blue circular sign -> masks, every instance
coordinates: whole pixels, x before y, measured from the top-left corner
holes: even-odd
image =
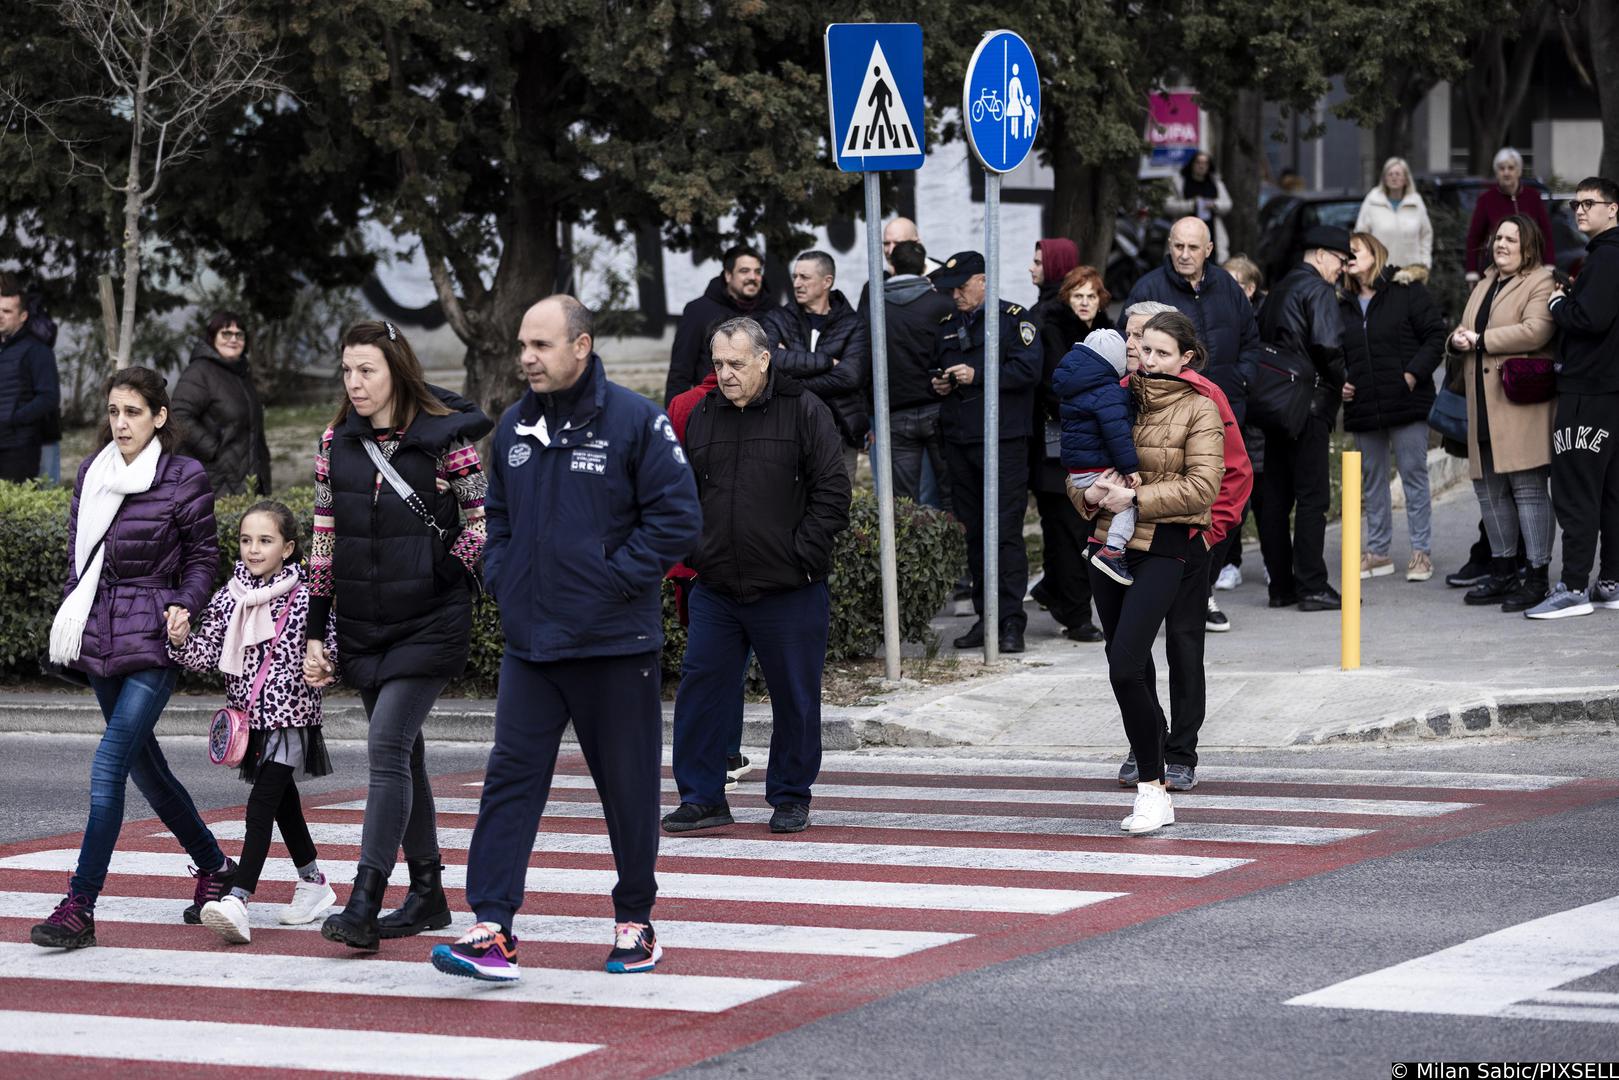
[[[1041,92],[1035,59],[1027,43],[1015,32],[1000,30],[986,33],[969,62],[964,82],[962,117],[972,151],[985,168],[1000,174],[1017,168],[1030,153],[1038,128],[1041,105]]]

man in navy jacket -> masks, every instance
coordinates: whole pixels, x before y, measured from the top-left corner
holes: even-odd
[[[59,405],[59,383],[57,365],[52,349],[34,334],[28,324],[29,314],[20,284],[13,274],[0,273],[0,480],[25,481],[41,474],[41,452],[47,428],[54,428]]]
[[[531,307],[520,324],[521,366],[531,389],[501,416],[490,461],[484,574],[488,590],[500,606],[506,645],[500,675],[495,737],[468,857],[467,898],[479,922],[458,943],[434,948],[433,963],[446,973],[508,983],[518,976],[512,921],[523,900],[528,860],[548,793],[562,732],[571,721],[603,804],[605,821],[619,876],[612,893],[616,930],[607,972],[650,971],[662,954],[649,918],[656,892],[662,725],[659,661],[662,575],[694,547],[702,526],[694,478],[666,415],[643,397],[608,381],[593,348],[592,314],[572,297],[553,296]]]

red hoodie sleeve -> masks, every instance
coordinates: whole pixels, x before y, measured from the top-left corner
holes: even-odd
[[[1224,469],[1219,489],[1211,511],[1211,525],[1206,534],[1207,545],[1211,548],[1222,541],[1241,522],[1244,508],[1251,494],[1253,482],[1252,468],[1240,429],[1226,396],[1220,388],[1200,375],[1192,372],[1183,372],[1181,376],[1216,405],[1224,427]]]

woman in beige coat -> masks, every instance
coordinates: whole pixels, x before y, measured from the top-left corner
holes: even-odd
[[[1190,320],[1177,311],[1149,318],[1142,333],[1139,369],[1129,377],[1137,413],[1131,434],[1139,461],[1139,483],[1135,488],[1111,470],[1086,489],[1069,488],[1069,496],[1084,518],[1099,518],[1093,540],[1104,544],[1113,514],[1134,505],[1139,517],[1126,551],[1133,582],[1127,586],[1090,564],[1093,597],[1106,637],[1110,679],[1139,772],[1135,807],[1120,827],[1130,833],[1149,833],[1175,821],[1164,777],[1165,714],[1159,703],[1151,658],[1152,645],[1180,589],[1187,553],[1203,539],[1224,471],[1224,427],[1216,405],[1180,376],[1183,369],[1204,367],[1207,355]]]
[[[1469,605],[1499,604],[1507,613],[1527,610],[1546,596],[1555,520],[1549,493],[1553,403],[1517,404],[1506,397],[1502,376],[1503,362],[1512,357],[1549,357],[1555,327],[1547,305],[1555,287],[1551,269],[1542,262],[1543,240],[1538,226],[1525,215],[1512,215],[1499,222],[1490,245],[1493,262],[1472,292],[1461,322],[1448,339],[1451,355],[1460,357],[1468,408],[1469,465],[1492,551],[1491,575],[1464,596]],[[1526,546],[1528,568],[1521,580],[1514,569],[1520,541]]]

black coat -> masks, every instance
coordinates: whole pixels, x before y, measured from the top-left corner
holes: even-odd
[[[712,369],[711,343],[713,330],[720,322],[745,314],[760,320],[770,307],[762,289],[755,303],[742,305],[727,291],[722,274],[710,280],[704,294],[686,305],[679,320],[671,352],[671,359],[665,387],[664,404],[700,383]]]
[[[930,371],[934,365],[939,325],[955,310],[951,297],[935,290],[926,277],[909,275],[885,281],[885,313],[890,402],[891,411],[939,404],[939,398],[932,389]]]
[[[390,460],[396,471],[422,498],[447,535],[441,540],[385,482],[376,486],[377,471],[360,440],[374,437],[369,422],[352,411],[335,432],[330,449],[329,480],[333,498],[334,540],[333,567],[337,638],[345,683],[365,689],[402,676],[457,678],[468,658],[472,618],[471,579],[460,559],[449,552],[459,532],[460,509],[453,491],[437,491],[435,474],[437,462],[457,439],[474,441],[489,433],[494,425],[477,406],[453,393],[435,388],[435,393],[453,412],[443,416],[417,414]]]
[[[1357,296],[1347,295],[1341,300],[1347,379],[1355,388],[1355,397],[1345,404],[1345,429],[1353,432],[1379,430],[1426,421],[1435,397],[1433,376],[1444,356],[1446,323],[1423,283],[1403,277],[1393,267],[1386,269],[1364,314]],[[1416,378],[1416,389],[1410,389],[1404,376],[1408,373]]]
[[[828,408],[798,382],[772,369],[759,396],[743,408],[736,407],[716,387],[695,407],[686,426],[686,450],[695,473],[702,510],[702,535],[697,551],[687,560],[703,585],[743,603],[797,589],[826,577],[830,572],[834,539],[848,524],[852,486],[843,465],[841,443]]]
[[[1269,293],[1261,312],[1260,333],[1264,342],[1290,354],[1308,359],[1317,371],[1318,383],[1310,412],[1332,423],[1345,381],[1344,354],[1344,322],[1335,288],[1324,280],[1312,266],[1301,264],[1284,277]]]
[[[246,358],[228,363],[206,344],[194,350],[191,362],[180,378],[170,401],[183,441],[179,451],[203,463],[216,494],[240,494],[248,492],[248,477],[256,479],[258,495],[271,493],[270,459],[265,434],[264,413]]]
[[[983,400],[985,320],[982,306],[969,313],[954,311],[941,323],[936,355],[936,367],[947,368],[964,363],[974,369],[974,382],[958,385],[942,398],[940,428],[943,438],[960,443],[983,443],[985,434]],[[999,318],[1000,336],[999,364],[1000,368],[999,439],[1027,439],[1031,434],[1035,386],[1041,379],[1043,352],[1035,312],[1002,300]]]
[[[1261,335],[1255,321],[1253,305],[1233,276],[1212,262],[1206,265],[1200,288],[1196,291],[1175,269],[1167,254],[1163,265],[1140,277],[1124,303],[1124,310],[1144,300],[1170,304],[1194,321],[1198,337],[1209,352],[1209,365],[1203,374],[1222,389],[1239,420],[1245,416],[1247,387],[1258,369]]]
[[[58,370],[53,350],[31,331],[32,316],[14,335],[0,343],[0,450],[39,446],[46,442],[49,433],[59,432],[59,385]]]
[[[1619,391],[1619,227],[1613,227],[1592,238],[1588,243],[1586,261],[1567,298],[1558,299],[1555,294],[1549,311],[1560,332],[1556,348],[1557,389],[1559,393],[1599,394]]]
[[[796,303],[772,310],[761,320],[773,347],[772,368],[798,379],[828,406],[845,445],[862,449],[869,426],[866,397],[870,371],[870,336],[868,323],[837,289],[830,293],[830,311],[814,348],[810,349],[811,327],[807,317]]]

